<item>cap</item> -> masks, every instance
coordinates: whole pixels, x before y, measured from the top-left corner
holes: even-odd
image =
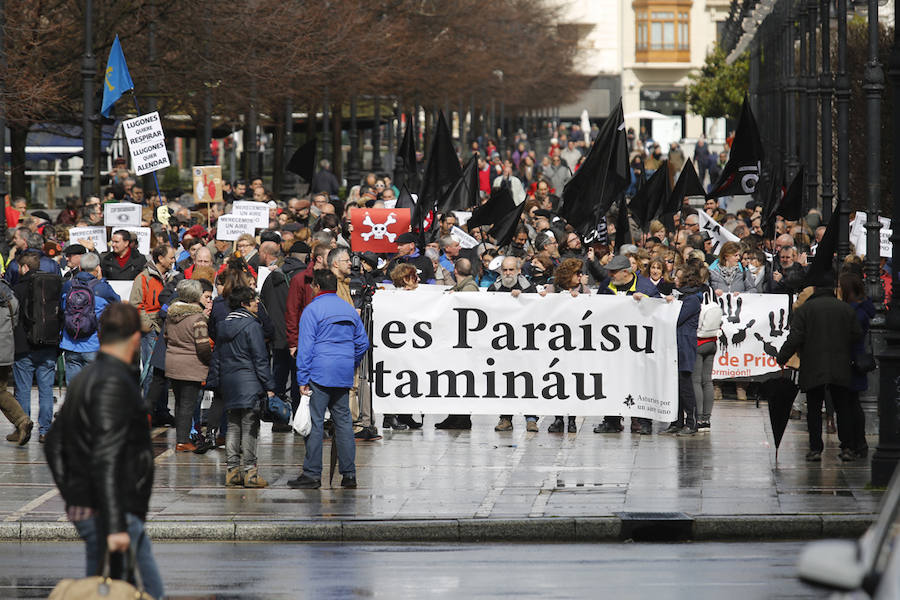
[[[293,222],[289,222],[284,225],[281,228],[283,231],[296,232],[303,228],[299,223]]]
[[[612,258],[606,266],[607,271],[616,271],[626,269],[631,269],[631,263],[628,257],[619,255]]]
[[[37,217],[43,220],[48,221],[52,221],[51,217],[45,211],[41,210],[37,210],[30,213],[31,217]]]
[[[359,255],[361,260],[370,265],[375,270],[378,266],[378,258],[375,252],[367,251]]]
[[[83,255],[87,253],[87,249],[83,245],[75,243],[77,244],[72,244],[65,248],[63,253],[65,256],[78,255]]]
[[[203,226],[198,224],[193,226],[189,228],[185,234],[185,236],[189,236],[193,238],[201,239],[207,237],[207,231],[203,227]]]
[[[416,243],[418,240],[417,236],[411,232],[405,232],[407,233],[400,234],[397,238],[397,244],[399,245],[403,244]]]
[[[292,254],[295,253],[308,254],[311,250],[309,245],[302,241],[297,241],[292,244],[288,252]]]

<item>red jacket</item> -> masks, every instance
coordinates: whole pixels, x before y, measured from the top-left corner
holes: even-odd
[[[297,347],[299,334],[299,321],[304,308],[314,299],[310,284],[313,278],[313,267],[314,263],[312,259],[306,269],[296,275],[291,279],[285,313],[285,317],[288,345],[289,349]]]

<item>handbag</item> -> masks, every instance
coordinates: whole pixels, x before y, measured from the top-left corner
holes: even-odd
[[[305,437],[310,434],[312,425],[311,421],[309,404],[310,400],[310,395],[302,395],[296,414],[294,415],[293,426],[294,431],[298,434]]]
[[[280,424],[289,424],[291,419],[291,405],[278,395],[269,396],[265,393],[260,402],[260,420]]]
[[[145,591],[139,569],[135,567],[136,561],[133,547],[129,547],[129,569],[134,575],[136,586],[124,580],[111,579],[109,575],[110,571],[110,554],[108,550],[104,553],[103,566],[101,575],[75,579],[63,579],[57,584],[49,595],[48,600],[154,600],[152,596]]]
[[[866,335],[868,343],[868,347],[861,352],[856,354],[851,361],[851,367],[856,375],[864,375],[876,369],[877,366],[872,347],[871,333],[867,330]]]

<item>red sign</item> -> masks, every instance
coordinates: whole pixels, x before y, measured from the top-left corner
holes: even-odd
[[[397,251],[396,237],[409,231],[411,218],[410,209],[406,208],[400,209],[357,208],[352,210],[351,215],[352,232],[351,237],[351,247],[354,252],[360,252],[371,251],[377,253],[393,253]]]

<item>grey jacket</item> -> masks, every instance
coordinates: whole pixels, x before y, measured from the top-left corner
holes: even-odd
[[[13,333],[18,321],[19,304],[12,290],[5,281],[0,280],[0,366],[11,366],[14,362],[14,349],[15,347]]]
[[[734,292],[743,293],[747,292],[752,293],[760,293],[755,284],[753,275],[741,266],[739,270],[730,283],[726,281],[717,262],[709,268],[709,285],[715,290],[720,290],[725,293]]]

